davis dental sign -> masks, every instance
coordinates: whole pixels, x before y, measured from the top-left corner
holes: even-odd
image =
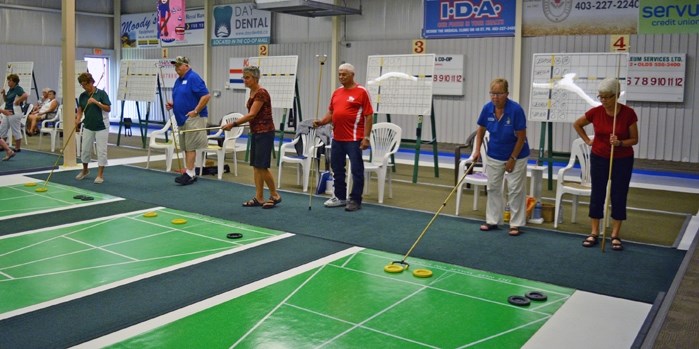
[[[638,34],[659,34],[682,33],[699,33],[699,4],[697,1],[683,0],[640,0],[640,12]]]
[[[211,46],[218,46],[245,45],[251,45],[266,44],[270,43],[271,33],[271,16],[270,12],[255,9],[251,4],[232,4],[230,5],[214,6],[213,11],[214,25],[211,29]]]

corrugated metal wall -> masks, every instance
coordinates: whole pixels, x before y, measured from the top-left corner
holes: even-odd
[[[686,81],[684,102],[680,103],[628,101],[628,105],[634,108],[639,118],[639,143],[635,148],[637,158],[645,159],[690,162],[699,162],[699,139],[693,136],[699,132],[699,115],[695,107],[695,102],[699,97],[696,81],[697,77],[697,55],[699,51],[699,34],[670,34],[666,35],[630,35],[631,53],[687,53]],[[529,88],[526,83],[531,80],[531,61],[534,53],[608,52],[610,44],[608,35],[594,36],[556,36],[529,38],[523,39],[522,68],[522,91],[521,98],[526,106],[529,99]],[[577,137],[570,124],[553,123],[553,142],[555,151],[569,151],[572,140]],[[541,126],[530,124],[529,140],[532,148],[539,148]]]
[[[5,74],[8,62],[34,62],[34,78],[36,81],[36,87],[40,92],[43,88],[47,87],[58,91],[59,66],[62,59],[61,55],[62,51],[60,46],[35,46],[4,44],[0,44],[0,67],[2,67],[2,74]],[[91,49],[79,48],[76,51],[76,59],[81,59],[92,54]],[[30,93],[29,103],[36,103],[37,99],[37,92],[33,89]],[[103,56],[112,59],[114,54],[112,50],[103,50]]]
[[[203,65],[204,53],[200,46],[182,46],[178,47],[169,48],[169,57],[175,57],[181,55],[190,58],[192,68],[201,75],[203,75]],[[160,59],[162,55],[161,48],[131,49],[122,49],[122,59],[126,60],[149,59]],[[149,121],[159,123],[163,123],[166,118],[163,114],[159,99],[150,104],[150,110]],[[129,117],[136,121],[138,116],[137,103],[132,101],[127,101],[124,105],[123,117]],[[121,101],[113,101],[113,108],[110,116],[112,121],[118,121],[122,115],[121,108]],[[162,99],[163,103],[171,99],[172,86],[163,86],[162,93]],[[141,111],[141,117],[145,118],[147,112],[146,108],[147,104],[139,101],[138,107]],[[113,93],[114,99],[116,96],[116,88]],[[118,76],[118,71],[114,76]]]
[[[693,103],[699,96],[696,83],[699,34],[673,34],[669,35],[631,35],[631,53],[686,53],[688,57],[684,103],[629,102],[639,115],[640,139],[636,154],[638,158],[690,162],[699,162],[699,138],[692,136],[699,133],[699,119]],[[427,51],[431,53],[464,55],[464,97],[435,96],[434,100],[438,141],[449,143],[462,143],[475,128],[475,121],[482,106],[488,99],[488,83],[495,77],[503,77],[513,82],[514,64],[518,61],[514,55],[514,38],[459,39],[427,40]],[[357,67],[357,80],[364,84],[367,55],[409,54],[413,40],[419,38],[422,25],[423,5],[422,0],[342,0],[343,4],[356,8],[362,5],[363,15],[341,17],[339,62],[350,62]],[[312,118],[319,104],[322,115],[334,86],[330,86],[330,74],[336,74],[336,67],[324,66],[320,101],[317,96],[319,67],[315,54],[329,54],[332,29],[331,18],[309,18],[278,14],[272,14],[273,42],[269,47],[271,55],[299,55],[298,79],[303,117]],[[609,52],[609,36],[557,36],[524,38],[522,43],[520,101],[526,111],[528,107],[532,54],[536,53]],[[245,91],[225,90],[229,58],[257,56],[257,46],[211,47],[210,77],[206,77],[210,90],[222,92],[220,98],[212,98],[210,105],[213,123],[226,113],[245,110]],[[49,46],[51,42],[59,43],[54,36],[28,36],[40,41],[26,46],[11,46],[14,37],[8,29],[0,42],[1,62],[35,60],[38,79],[47,79],[40,86],[56,80],[55,63],[61,48]],[[567,151],[575,135],[570,124],[553,124],[554,151]],[[191,58],[196,71],[203,72],[203,47],[170,47],[170,56],[186,55]],[[154,59],[160,57],[160,49],[123,50],[123,59]],[[396,115],[391,119],[403,127],[406,138],[415,138],[416,117]],[[105,25],[104,31],[91,30],[102,25],[99,19],[89,19],[90,31],[104,36],[102,47],[112,47],[111,25]],[[145,12],[152,8],[144,2],[124,0],[123,13]],[[528,134],[532,148],[539,148],[540,124],[530,124]],[[42,23],[55,27],[56,21],[36,21],[27,28],[42,28],[46,31],[58,31],[61,27],[47,28]],[[0,10],[0,16],[11,23],[17,18],[11,10]],[[214,0],[214,4],[240,3],[240,0]],[[192,0],[190,5],[203,6],[205,0]],[[428,122],[422,134],[429,135],[431,130]],[[281,111],[275,111],[277,121],[281,120]]]

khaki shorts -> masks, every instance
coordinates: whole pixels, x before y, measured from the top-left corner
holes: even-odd
[[[179,145],[182,151],[194,151],[198,149],[202,149],[207,148],[208,144],[207,133],[205,130],[200,131],[186,132],[182,133],[181,131],[195,129],[207,128],[207,118],[197,116],[193,118],[188,118],[183,126],[179,129],[180,133]]]

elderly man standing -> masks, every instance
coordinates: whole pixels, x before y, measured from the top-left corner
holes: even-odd
[[[172,101],[167,103],[166,108],[173,111],[180,130],[179,146],[185,153],[185,162],[186,172],[174,180],[180,185],[189,185],[196,181],[195,167],[196,149],[207,148],[207,135],[205,130],[189,132],[181,132],[196,129],[203,129],[207,127],[207,121],[208,111],[206,106],[210,98],[210,94],[205,83],[199,75],[190,68],[190,62],[187,57],[179,56],[170,63],[175,64],[175,69],[178,76],[173,88]]]
[[[338,78],[342,86],[335,90],[332,94],[328,111],[322,119],[314,121],[314,127],[327,124],[332,122],[334,127],[331,154],[331,166],[334,173],[334,196],[323,204],[327,207],[340,207],[345,206],[345,211],[355,211],[361,208],[364,179],[364,166],[361,152],[370,146],[369,138],[373,122],[373,109],[368,91],[354,81],[355,69],[350,63],[344,63],[338,67]],[[349,157],[353,185],[347,202],[347,192],[345,162],[345,157]]]

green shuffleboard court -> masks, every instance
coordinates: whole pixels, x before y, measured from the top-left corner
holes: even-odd
[[[87,205],[118,200],[122,199],[110,195],[86,190],[60,184],[50,183],[44,187],[44,182],[40,182],[32,181],[25,184],[20,184],[8,186],[0,186],[0,219],[38,213],[45,213],[49,211],[69,208],[81,205]]]
[[[0,320],[36,309],[69,300],[145,277],[165,272],[227,254],[233,253],[241,246],[260,244],[290,236],[282,232],[171,209],[160,208],[149,211],[134,212],[31,231],[0,237]],[[56,196],[72,196],[75,192],[63,192],[54,183],[48,192]],[[231,232],[243,235],[235,239],[226,238]]]
[[[324,261],[309,264],[265,282],[258,282],[242,290],[235,290],[124,330],[83,344],[83,347],[108,346],[115,348],[145,348],[152,347],[175,348],[475,348],[520,348],[560,308],[573,293],[573,289],[436,262],[411,259],[411,268],[423,268],[433,271],[433,277],[417,279],[409,270],[396,274],[384,272],[383,267],[400,256],[379,251],[351,248]],[[527,306],[516,306],[507,302],[510,295],[523,295],[532,291],[540,291],[549,297],[544,301],[533,301]]]

